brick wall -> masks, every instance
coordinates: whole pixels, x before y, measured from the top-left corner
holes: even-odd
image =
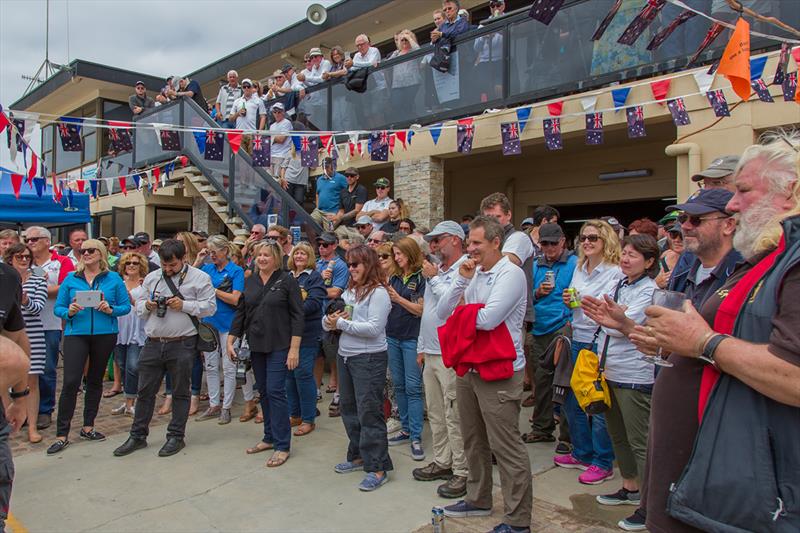
[[[401,198],[408,206],[410,210],[410,215],[416,224],[431,228],[444,218],[444,179],[443,160],[435,157],[423,157],[418,159],[398,161],[394,163],[394,175],[393,198]]]

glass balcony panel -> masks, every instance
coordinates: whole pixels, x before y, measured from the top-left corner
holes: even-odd
[[[301,114],[307,118],[313,129],[318,130],[329,130],[330,126],[328,118],[328,93],[329,89],[326,85],[316,90],[311,90],[306,94],[304,99],[298,105],[297,109],[298,113],[298,120],[302,119]]]
[[[168,152],[163,151],[159,142],[157,130],[146,127],[144,128],[136,128],[135,133],[136,140],[135,155],[137,166],[143,166],[143,162],[163,155],[166,159]],[[180,102],[175,102],[170,104],[156,108],[154,111],[140,118],[136,121],[137,125],[148,124],[180,124]]]

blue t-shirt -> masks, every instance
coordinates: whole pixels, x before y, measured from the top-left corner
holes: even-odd
[[[335,287],[340,288],[343,293],[346,289],[349,281],[349,271],[346,262],[340,257],[337,254],[334,259],[335,263],[333,270],[332,285],[325,285],[326,290],[329,288]],[[329,260],[326,260],[321,258],[316,261],[316,270],[321,274],[327,268]],[[330,301],[326,298],[323,303],[323,314],[329,302]]]
[[[563,291],[570,286],[577,262],[577,257],[570,252],[564,252],[561,257],[549,267],[544,256],[540,256],[534,263],[532,268],[533,292],[541,285],[545,278],[547,271],[551,270],[555,273],[554,288],[550,294],[534,301],[535,319],[532,331],[533,335],[544,335],[552,333],[563,327],[572,315],[571,309],[564,304],[562,298]]]
[[[387,322],[386,336],[401,340],[417,340],[420,331],[421,317],[412,314],[399,304],[393,302]],[[424,296],[425,288],[425,279],[421,274],[421,270],[406,277],[394,275],[390,278],[389,283],[401,297],[415,303]]]
[[[212,263],[202,265],[200,269],[211,277],[212,284],[216,288],[220,286],[226,278],[232,279],[232,288],[226,292],[238,291],[244,291],[244,270],[230,260],[222,270],[218,270],[216,266]],[[217,309],[214,315],[201,320],[213,326],[223,333],[227,333],[231,326],[235,313],[236,307],[228,304],[217,298]]]
[[[324,174],[319,176],[316,182],[316,191],[319,197],[318,206],[318,210],[329,213],[334,213],[338,211],[340,207],[340,192],[348,186],[346,179],[343,175],[337,172],[332,178],[327,178]]]

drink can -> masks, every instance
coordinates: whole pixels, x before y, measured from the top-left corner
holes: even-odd
[[[278,215],[276,214],[268,214],[267,217],[267,223],[268,227],[274,225],[278,224]]]
[[[549,285],[554,285],[555,279],[555,272],[551,270],[548,270],[545,274],[544,283],[545,283]]]
[[[571,287],[566,289],[569,294],[569,300],[568,307],[573,309],[581,307],[580,296],[579,292],[575,287]]]
[[[347,304],[346,306],[345,304],[344,310],[347,314],[350,319],[352,320],[353,316],[353,306],[349,304]]]
[[[292,236],[292,240],[293,244],[296,244],[300,242],[302,238],[301,233],[301,227],[299,226],[292,226],[291,225],[290,230]]]
[[[433,507],[432,512],[432,524],[434,533],[445,533],[445,519],[444,512],[442,507]]]

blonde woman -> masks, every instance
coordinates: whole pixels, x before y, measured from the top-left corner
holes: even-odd
[[[187,264],[200,268],[196,262],[201,248],[196,235],[188,231],[184,231],[176,234],[175,238],[183,243],[186,250],[186,254],[184,259]]]
[[[620,268],[621,247],[617,234],[607,222],[600,220],[588,220],[581,228],[578,239],[578,261],[570,286],[581,297],[589,296],[600,299],[605,294],[612,294],[618,280],[624,277]],[[613,451],[603,415],[593,415],[591,422],[571,391],[567,391],[564,407],[573,446],[572,453],[554,456],[554,463],[558,466],[583,470],[577,479],[584,484],[598,484],[613,477]],[[581,349],[597,350],[596,337],[599,332],[599,326],[583,312],[582,306],[572,309],[572,359],[574,364]],[[565,306],[569,304],[570,295],[568,288],[562,295]]]
[[[395,262],[392,243],[381,243],[376,249],[378,260],[384,283],[387,283],[391,277],[398,269],[397,263]]]
[[[60,287],[54,308],[54,314],[65,321],[63,352],[63,368],[64,380],[59,400],[57,424],[57,439],[47,450],[48,455],[59,453],[70,444],[68,437],[78,393],[87,359],[88,363],[83,421],[80,437],[86,440],[99,441],[105,440],[105,436],[94,429],[94,424],[102,394],[102,380],[109,356],[113,351],[116,344],[118,329],[117,317],[127,315],[131,309],[130,298],[122,278],[116,273],[109,270],[105,245],[100,240],[88,239],[81,244],[79,261],[75,271],[67,276]],[[102,294],[98,302],[84,300],[87,291],[98,291]],[[82,292],[80,303],[76,296]]]
[[[393,98],[397,103],[397,109],[408,110],[415,109],[415,100],[420,87],[421,80],[420,65],[417,61],[403,61],[392,67],[392,92]],[[397,49],[388,58],[392,59],[401,57],[419,48],[418,44],[414,35],[410,30],[404,29],[394,36]]]

